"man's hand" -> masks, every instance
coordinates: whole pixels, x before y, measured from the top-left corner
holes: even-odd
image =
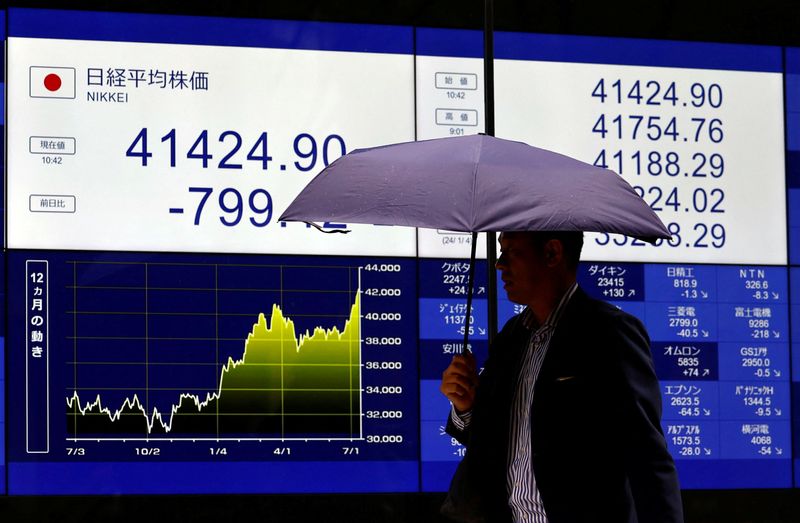
[[[479,380],[476,363],[474,356],[471,352],[464,352],[463,354],[454,356],[450,364],[444,372],[441,385],[440,390],[452,403],[458,413],[471,410],[474,402],[477,385]]]

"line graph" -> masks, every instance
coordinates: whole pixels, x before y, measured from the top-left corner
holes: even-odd
[[[354,266],[315,266],[81,262],[71,261],[72,282],[71,333],[73,356],[66,364],[71,368],[72,382],[65,390],[68,441],[205,440],[363,440],[360,269]]]

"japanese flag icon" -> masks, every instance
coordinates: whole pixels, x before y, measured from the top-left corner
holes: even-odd
[[[39,98],[50,98],[75,99],[75,84],[76,72],[74,68],[62,67],[53,67],[31,66],[29,75],[30,85],[30,97]]]

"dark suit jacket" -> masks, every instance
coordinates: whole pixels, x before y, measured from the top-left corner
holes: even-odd
[[[682,521],[682,507],[676,471],[660,428],[661,404],[659,388],[652,361],[647,333],[639,320],[606,303],[588,297],[580,288],[576,290],[556,327],[535,386],[531,414],[532,437],[531,444],[533,473],[550,523],[599,522],[675,523]],[[442,511],[448,516],[465,521],[511,522],[506,481],[511,410],[522,355],[531,335],[518,315],[511,319],[495,339],[480,379],[470,427],[462,433],[449,421],[448,432],[468,447],[454,478]]]

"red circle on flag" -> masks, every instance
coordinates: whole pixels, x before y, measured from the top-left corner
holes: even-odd
[[[56,91],[62,86],[62,80],[57,74],[51,73],[46,75],[44,79],[44,85],[46,89],[52,92]]]

